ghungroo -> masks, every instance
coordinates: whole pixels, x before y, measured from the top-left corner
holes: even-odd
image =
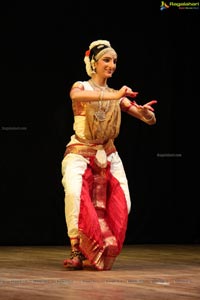
[[[80,252],[82,251],[76,250],[71,250],[70,260],[71,259],[72,259],[76,257],[77,257],[82,261],[86,259],[85,256]]]

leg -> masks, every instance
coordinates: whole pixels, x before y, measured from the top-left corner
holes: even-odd
[[[123,165],[121,159],[118,154],[117,152],[112,154],[108,157],[108,161],[112,162],[111,163],[111,169],[110,169],[112,174],[119,182],[121,187],[124,192],[127,204],[128,213],[130,213],[131,207],[131,203],[129,190],[127,178],[125,173]]]
[[[82,264],[83,256],[79,249],[78,223],[79,214],[80,210],[80,196],[82,185],[82,177],[87,167],[88,160],[83,157],[79,155],[73,154],[69,154],[62,160],[62,176],[63,174],[62,183],[64,188],[65,196],[65,215],[68,233],[70,239],[71,245],[71,255],[70,259],[66,259],[64,262],[64,266],[70,269],[82,269]]]

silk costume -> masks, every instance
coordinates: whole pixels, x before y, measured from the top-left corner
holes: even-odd
[[[101,109],[105,109],[106,115],[105,120],[101,121],[95,118],[95,114],[99,109],[99,101],[93,101],[83,102],[77,101],[72,102],[72,106],[74,115],[74,134],[67,145],[62,164],[62,182],[65,194],[65,213],[68,235],[71,241],[78,242],[79,248],[83,254],[97,270],[110,270],[124,243],[127,226],[128,217],[131,207],[130,195],[126,176],[122,162],[115,147],[114,142],[119,133],[121,121],[121,110],[126,111],[127,108],[123,106],[123,101],[110,100],[101,102]],[[94,90],[88,81],[81,81],[85,89],[90,90]]]

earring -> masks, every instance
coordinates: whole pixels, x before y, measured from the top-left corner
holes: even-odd
[[[95,73],[96,73],[95,63],[93,59],[91,61],[91,67],[93,75]]]

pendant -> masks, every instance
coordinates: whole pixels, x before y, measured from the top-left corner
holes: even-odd
[[[99,111],[95,112],[95,116],[97,120],[101,122],[104,121],[105,121],[106,117],[106,115],[104,111],[102,110],[97,110]]]

